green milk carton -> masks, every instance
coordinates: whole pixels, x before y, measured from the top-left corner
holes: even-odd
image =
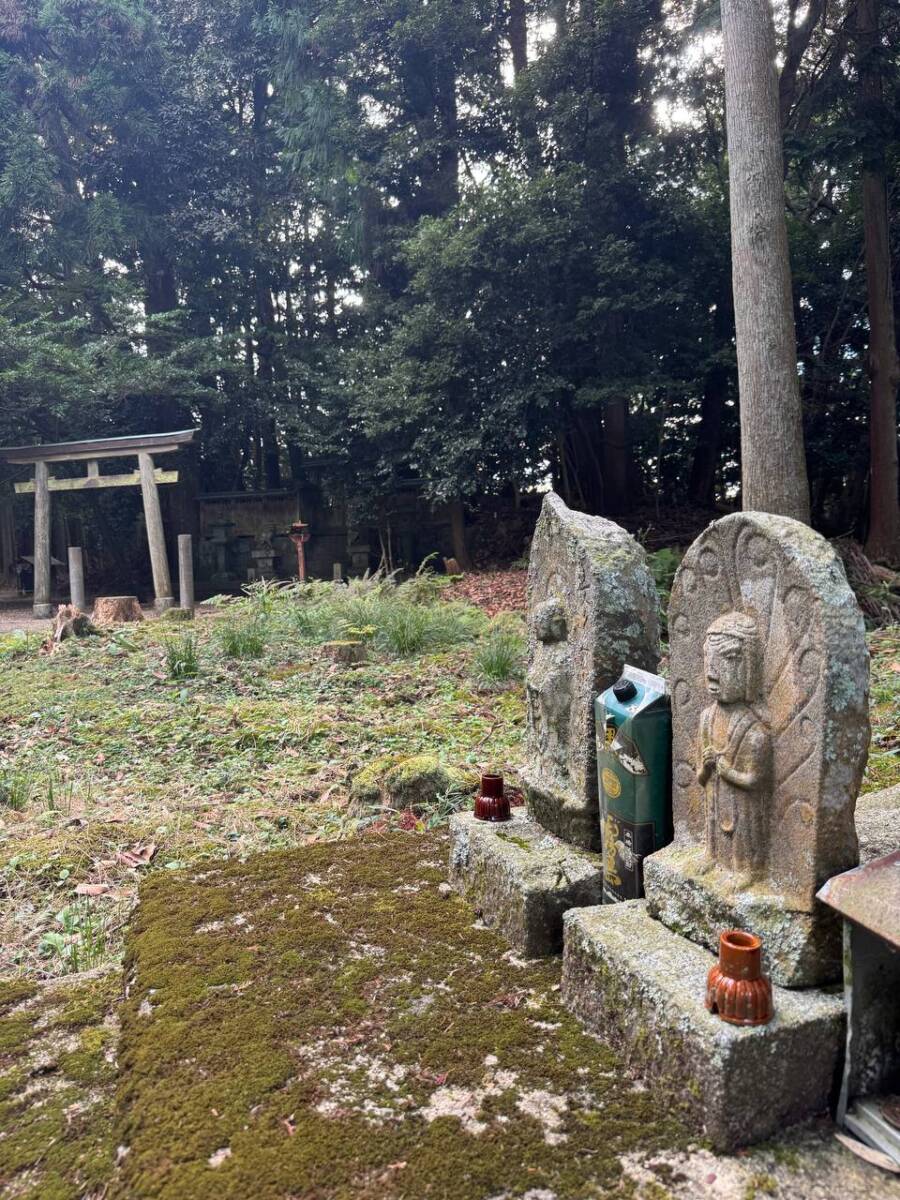
[[[620,680],[595,700],[599,794],[604,874],[603,903],[611,903],[643,897],[643,859],[672,841],[671,769],[671,708],[667,682],[662,677],[626,665]]]

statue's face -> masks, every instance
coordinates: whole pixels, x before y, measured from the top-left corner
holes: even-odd
[[[748,666],[746,648],[740,638],[718,634],[707,637],[704,648],[705,670],[707,689],[721,704],[731,704],[748,700]]]
[[[567,622],[565,609],[557,599],[551,599],[539,606],[536,613],[536,635],[539,641],[546,644],[552,644],[566,641],[567,635]]]

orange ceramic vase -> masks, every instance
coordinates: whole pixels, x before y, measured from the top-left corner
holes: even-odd
[[[511,809],[509,800],[505,793],[503,775],[486,774],[482,776],[480,791],[475,800],[475,818],[481,821],[492,822],[505,822],[511,820]]]
[[[720,934],[719,961],[708,972],[706,1007],[727,1022],[743,1026],[763,1025],[771,1021],[774,1014],[772,989],[770,981],[762,972],[762,943],[759,937],[747,932],[732,930]]]

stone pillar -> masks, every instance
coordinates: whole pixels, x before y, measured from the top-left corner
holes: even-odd
[[[193,613],[195,606],[195,597],[192,534],[181,534],[178,538],[180,609]]]
[[[155,591],[155,607],[157,611],[164,611],[174,606],[174,600],[166,549],[164,532],[153,458],[148,452],[138,454],[145,519]]]
[[[68,547],[68,561],[70,584],[70,603],[82,612],[86,611],[86,601],[83,556],[81,547]]]
[[[46,461],[37,461],[35,465],[34,556],[33,614],[37,618],[48,618],[52,616],[51,592],[51,507],[49,487],[49,469]]]

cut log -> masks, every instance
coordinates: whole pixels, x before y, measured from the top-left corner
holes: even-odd
[[[365,662],[367,658],[367,651],[365,643],[357,641],[337,641],[324,644],[322,648],[325,656],[337,663],[345,665],[357,665]]]
[[[133,596],[113,596],[111,597],[98,597],[95,601],[93,620],[97,625],[107,625],[121,623],[142,621],[144,616],[137,597]]]
[[[90,618],[73,605],[61,605],[58,610],[55,618],[53,632],[41,648],[47,653],[53,653],[65,639],[75,637],[84,637],[99,634],[99,630],[92,622]]]

